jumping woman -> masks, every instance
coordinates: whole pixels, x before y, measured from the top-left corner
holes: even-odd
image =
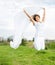
[[[29,15],[26,11],[27,10],[23,10],[24,12],[28,17],[35,27],[36,29],[36,31],[34,39],[34,45],[35,49],[40,50],[44,50],[45,48],[45,40],[44,33],[45,35],[44,31],[44,27],[45,15],[45,8],[41,8],[43,9],[43,14],[42,21],[40,21],[40,15],[36,14],[35,14],[32,16]]]

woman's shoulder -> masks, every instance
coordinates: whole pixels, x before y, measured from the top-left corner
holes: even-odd
[[[37,24],[36,20],[35,22],[34,20],[34,25]]]
[[[40,23],[45,23],[45,21],[40,21]]]
[[[34,25],[40,24],[44,24],[45,22],[44,21],[40,21],[38,22],[34,21]]]

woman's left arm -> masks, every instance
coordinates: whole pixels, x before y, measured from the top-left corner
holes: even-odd
[[[42,21],[45,21],[45,8],[41,8],[44,10],[43,14]]]

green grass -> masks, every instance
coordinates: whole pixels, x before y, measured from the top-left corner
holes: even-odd
[[[55,65],[55,46],[54,48],[50,47],[55,45],[55,44],[51,45],[53,44],[50,45],[49,43],[46,47],[48,48],[46,50],[38,51],[35,49],[31,47],[27,46],[25,46],[21,45],[18,49],[13,49],[9,47],[11,46],[7,45],[0,45],[0,65]]]

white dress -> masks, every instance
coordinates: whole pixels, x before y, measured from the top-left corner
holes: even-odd
[[[45,40],[44,33],[45,35],[44,31],[45,27],[44,26],[44,22],[35,22],[34,27],[35,25],[36,31],[34,39],[34,45],[35,49],[40,50],[46,49],[45,48]]]

